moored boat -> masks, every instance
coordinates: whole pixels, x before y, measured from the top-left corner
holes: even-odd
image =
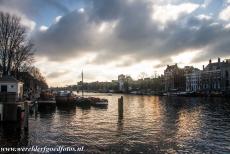
[[[38,106],[38,110],[40,111],[48,109],[55,109],[56,105],[55,99],[53,94],[52,91],[48,90],[44,90],[40,93],[40,97],[36,100],[36,102]]]
[[[83,107],[88,106],[103,107],[109,106],[108,105],[108,101],[107,99],[103,99],[94,97],[86,97],[88,98],[84,97],[80,97],[76,99],[76,105],[79,106]]]
[[[87,98],[83,97],[78,97],[76,100],[76,105],[82,107],[87,107],[91,106],[91,100]]]
[[[108,106],[108,100],[106,99],[97,98],[93,97],[88,98],[91,100],[91,104],[92,106],[96,106],[101,107]]]
[[[59,91],[55,97],[56,103],[56,105],[67,106],[71,105],[75,105],[75,102],[76,98],[74,94],[70,91]]]

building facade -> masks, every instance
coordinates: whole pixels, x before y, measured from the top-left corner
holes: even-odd
[[[167,67],[165,71],[164,71],[165,87],[165,91],[185,91],[186,86],[185,79],[186,81],[185,76],[185,74],[184,69],[179,68],[177,65],[177,64],[173,65],[170,66],[168,64]]]
[[[122,74],[118,76],[118,87],[119,91],[124,91],[125,90],[124,86],[125,80],[125,75]]]
[[[221,90],[225,93],[229,95],[230,93],[230,59],[228,59],[224,61],[221,68],[221,80],[222,78],[221,83]]]
[[[223,65],[224,62],[220,62],[220,58],[218,58],[218,62],[212,63],[211,59],[209,60],[209,64],[203,69],[201,77],[202,87],[202,91],[207,93],[216,92],[221,92],[221,83],[222,77],[221,73],[222,73],[221,69]]]
[[[192,72],[187,73],[186,76],[186,91],[189,92],[197,92],[201,90],[201,85],[202,87],[201,80],[201,75],[202,71],[198,69],[193,69]]]
[[[228,59],[224,61],[221,62],[220,58],[218,58],[218,61],[213,63],[211,59],[209,60],[209,64],[203,69],[201,78],[202,86],[202,91],[208,93],[216,92],[217,93],[225,93],[230,94],[230,74],[229,76],[230,70],[230,60]]]

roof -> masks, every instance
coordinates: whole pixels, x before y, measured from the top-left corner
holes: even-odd
[[[165,71],[169,71],[177,69],[181,69],[177,66],[177,64],[173,65],[169,66],[171,65],[167,65],[167,67]]]
[[[0,78],[0,82],[14,82],[16,83],[21,82],[19,81],[15,78],[11,76],[10,76],[6,75],[8,76],[3,76]]]
[[[215,70],[220,69],[221,66],[223,66],[224,62],[217,62],[213,63],[210,63],[206,66],[204,70],[209,70],[207,71],[211,70]]]

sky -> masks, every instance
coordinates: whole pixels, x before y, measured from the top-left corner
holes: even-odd
[[[219,56],[222,60],[230,57],[230,0],[35,0],[0,0],[0,11],[7,12],[17,15],[21,18],[21,23],[27,28],[28,38],[32,40],[35,45],[36,52],[35,57],[36,61],[35,64],[41,71],[46,78],[49,86],[63,86],[75,84],[81,80],[81,71],[84,71],[84,80],[89,82],[92,81],[107,81],[116,80],[119,74],[124,74],[131,75],[134,79],[138,78],[141,72],[145,72],[148,77],[154,76],[156,74],[162,74],[167,65],[171,65],[177,63],[180,67],[192,65],[201,69],[203,65],[207,65],[209,59],[216,61]]]

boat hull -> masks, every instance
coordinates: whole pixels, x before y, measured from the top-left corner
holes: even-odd
[[[57,96],[55,97],[56,103],[56,105],[59,106],[70,106],[75,105],[75,98],[71,96]]]

